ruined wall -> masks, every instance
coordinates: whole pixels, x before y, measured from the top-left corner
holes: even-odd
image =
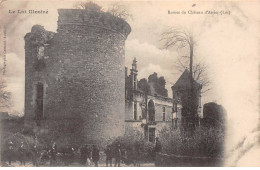
[[[125,41],[131,30],[130,26],[123,20],[106,13],[92,10],[68,9],[59,9],[58,29],[56,34],[46,43],[44,50],[44,68],[38,71],[32,71],[32,61],[35,57],[40,45],[34,45],[28,35],[35,33],[31,32],[25,37],[26,45],[25,49],[26,53],[26,93],[25,116],[28,119],[32,119],[35,114],[35,108],[33,86],[38,81],[43,82],[44,86],[44,117],[42,121],[49,125],[46,127],[50,129],[56,128],[51,121],[57,122],[65,127],[60,130],[67,129],[73,137],[76,132],[82,142],[89,143],[96,143],[105,142],[108,138],[117,136],[124,133],[125,90],[124,53]],[[72,122],[76,122],[74,127]],[[70,123],[70,127],[65,125]]]
[[[129,120],[125,121],[125,124],[126,134],[135,132],[142,133],[144,136],[144,128],[140,125],[142,125],[142,121],[138,120],[139,121],[134,121]]]
[[[161,122],[156,122],[155,136],[157,136],[158,137],[162,130],[165,129],[171,129],[172,127],[172,121],[167,121],[163,122],[165,121],[159,121]]]
[[[163,121],[163,107],[165,107],[165,121],[171,121],[172,117],[172,106],[157,104],[155,104],[155,121]]]

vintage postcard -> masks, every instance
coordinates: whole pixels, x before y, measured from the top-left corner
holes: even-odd
[[[151,1],[119,1],[113,0],[109,1],[29,0],[0,0],[0,135],[1,167],[8,167],[111,167],[185,167],[260,166],[259,84],[260,34],[260,1]]]

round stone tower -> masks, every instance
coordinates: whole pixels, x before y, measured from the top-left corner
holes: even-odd
[[[35,35],[37,31],[33,30],[25,36],[26,66],[26,77],[25,116],[26,120],[36,120],[38,126],[46,129],[47,133],[53,133],[57,140],[65,138],[71,142],[75,141],[79,142],[100,144],[107,141],[110,138],[124,134],[125,86],[124,61],[125,41],[131,29],[128,23],[121,19],[110,14],[96,10],[86,9],[59,9],[58,27],[57,31],[54,35],[46,31],[42,28],[32,27],[40,32],[39,36]],[[35,37],[39,37],[42,41],[35,41]]]

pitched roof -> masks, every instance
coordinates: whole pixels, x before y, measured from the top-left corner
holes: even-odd
[[[183,82],[188,82],[190,84],[189,78],[190,74],[190,73],[188,69],[185,69],[185,70],[173,86],[171,87],[172,89],[175,88],[181,84],[183,84]],[[193,79],[193,83],[196,85],[194,86],[199,88],[202,86],[200,84]]]

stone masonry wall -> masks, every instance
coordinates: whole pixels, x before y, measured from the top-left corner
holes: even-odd
[[[33,118],[35,105],[33,95],[33,84],[39,81],[44,84],[44,111],[45,127],[56,130],[57,126],[53,121],[59,122],[63,130],[74,138],[76,133],[79,139],[85,143],[94,143],[98,144],[104,142],[112,137],[118,136],[124,133],[124,128],[125,94],[124,51],[125,41],[131,30],[130,26],[124,21],[109,14],[95,11],[73,9],[59,9],[58,32],[47,42],[45,42],[44,56],[44,67],[38,71],[33,71],[32,62],[37,52],[37,48],[33,48],[32,38],[27,35],[25,38],[26,42],[26,98],[25,117],[30,120]],[[75,122],[74,127],[72,122]],[[31,48],[33,51],[29,52]],[[61,136],[56,138],[63,138]]]

